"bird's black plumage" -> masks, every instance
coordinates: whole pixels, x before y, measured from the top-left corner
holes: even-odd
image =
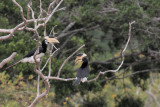
[[[34,58],[33,57],[37,49],[36,47],[35,49],[34,49],[29,52],[27,53],[29,54],[27,54],[21,59],[17,61],[5,68],[2,70],[5,70],[21,62],[24,62],[35,63]],[[47,40],[44,39],[42,42],[42,47],[39,47],[39,51],[37,55],[36,54],[37,57],[36,58],[40,60],[41,57],[44,56],[45,52],[46,54],[47,48],[47,44],[48,44]]]
[[[88,77],[89,73],[89,70],[88,61],[86,57],[85,56],[82,60],[83,62],[81,66],[77,71],[77,78],[81,78]]]
[[[42,42],[42,47],[39,47],[39,53],[37,54],[41,53],[45,53],[47,50],[47,46],[45,38]],[[34,55],[37,49],[36,47],[35,49],[34,49],[28,53],[28,54],[23,57],[23,58],[30,57]]]
[[[22,58],[26,58],[32,56],[33,56],[37,49],[38,48],[36,48],[32,50],[27,54]],[[42,50],[42,47],[39,47],[39,51]]]
[[[78,70],[77,69],[76,81],[74,81],[73,85],[77,85],[80,84],[81,81],[84,82],[86,81],[89,75],[89,70],[88,59],[85,57],[83,57],[82,60],[82,64]],[[84,55],[82,54],[78,54],[78,57]]]

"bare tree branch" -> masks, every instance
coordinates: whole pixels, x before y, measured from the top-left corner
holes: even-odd
[[[38,17],[39,19],[41,17],[43,12],[42,6],[42,2],[43,1],[39,0],[40,4],[40,13]]]
[[[160,107],[160,103],[159,102],[155,96],[151,91],[147,91],[148,95],[152,97],[150,98],[154,98],[153,99],[157,105],[157,107]]]
[[[149,86],[149,90],[145,92],[148,93],[149,97],[150,95],[151,97],[155,102],[157,105],[157,107],[160,107],[160,104],[157,98],[152,92],[152,86],[154,82],[153,80],[152,73],[151,74],[150,82]]]
[[[35,107],[38,102],[44,97],[48,95],[50,89],[50,85],[49,81],[50,79],[62,81],[72,81],[77,79],[75,78],[70,78],[64,79],[66,78],[60,78],[60,75],[63,68],[67,61],[74,55],[82,48],[86,45],[84,44],[75,51],[68,57],[66,58],[60,67],[58,71],[57,76],[51,76],[51,64],[52,62],[51,57],[60,49],[57,49],[54,45],[53,43],[52,48],[49,53],[49,57],[46,62],[44,66],[40,69],[41,64],[42,63],[37,61],[36,56],[38,54],[39,50],[39,45],[40,35],[38,31],[38,30],[40,27],[44,27],[44,36],[46,36],[46,25],[49,21],[55,12],[60,11],[58,10],[63,10],[65,8],[58,9],[61,4],[64,1],[62,0],[55,0],[49,4],[48,11],[49,12],[44,11],[42,7],[42,2],[43,1],[39,0],[40,4],[39,3],[40,13],[37,18],[35,18],[35,12],[32,8],[32,0],[28,3],[27,20],[24,16],[24,14],[22,6],[19,4],[18,4],[16,0],[12,0],[13,2],[20,10],[21,17],[23,21],[11,29],[0,29],[0,32],[8,34],[8,35],[0,37],[0,40],[4,40],[8,39],[12,37],[16,31],[21,31],[25,30],[36,33],[37,39],[37,43],[36,45],[37,49],[33,57],[34,57],[35,63],[34,72],[37,73],[38,77],[37,82],[37,95],[33,102],[28,106],[31,107]],[[79,32],[91,30],[99,27],[99,25],[94,25],[96,26],[90,27],[90,26],[82,28],[69,31],[75,24],[75,22],[71,22],[61,33],[58,37],[58,38],[62,38],[66,36],[71,35],[69,38],[67,38],[63,45],[62,44],[60,50],[62,49],[74,34]],[[120,64],[116,70],[108,70],[103,72],[99,72],[97,76],[94,79],[86,81],[89,82],[96,81],[99,77],[99,76],[109,72],[116,72],[120,69],[124,62],[124,54],[125,52],[131,37],[131,25],[136,22],[134,21],[130,23],[129,22],[129,27],[128,40],[124,48],[121,53],[121,56],[122,60]],[[0,68],[1,68],[7,63],[15,57],[16,53],[14,52],[11,56],[3,60],[0,64]],[[45,91],[42,93],[40,93],[39,82],[40,84],[40,78],[42,79],[44,84],[45,84]],[[49,67],[48,76],[45,76],[42,72],[47,65],[49,61]],[[30,23],[34,24],[34,28],[26,26]],[[46,17],[42,16],[43,12],[45,12],[46,13]],[[53,46],[56,50],[52,53]],[[31,20],[30,18],[30,12],[31,14],[32,18]],[[119,11],[114,9],[114,10],[111,11]],[[122,77],[125,78],[125,77],[126,76]],[[45,18],[40,18],[43,17]]]
[[[75,25],[75,22],[70,22],[72,23],[68,23],[70,24],[62,31],[63,33],[66,32]]]
[[[52,30],[51,30],[49,35],[50,37],[51,33],[56,34],[54,31],[55,27],[57,27],[57,26],[56,24],[53,28],[52,26]]]
[[[127,78],[140,73],[143,73],[156,71],[160,71],[160,69],[145,69],[147,70],[136,71],[132,73],[122,77],[118,77],[124,73],[121,73],[121,74],[114,76],[110,77],[101,81],[102,82],[113,79],[122,79]]]
[[[58,80],[63,81],[72,81],[77,79],[75,78],[67,78],[67,79],[56,77],[45,77],[48,79]]]
[[[58,2],[58,0],[55,0],[51,3],[50,4],[48,9],[48,13],[50,13],[51,9],[56,2]]]
[[[82,48],[86,45],[85,44],[83,45],[79,48],[66,59],[61,66],[58,72],[57,78],[58,77],[59,77],[62,69],[66,62],[75,54]]]
[[[61,49],[65,49],[64,48],[69,41],[74,35],[73,33],[72,35],[67,38],[61,46],[57,53],[55,54],[55,58],[59,53],[60,52],[63,50]]]
[[[9,62],[15,57],[17,53],[15,52],[13,52],[9,57],[3,60],[0,64],[0,68],[2,68],[5,64]]]
[[[24,22],[26,22],[26,18],[24,16],[23,9],[20,4],[17,3],[16,0],[12,0],[15,5],[20,9],[21,16]]]
[[[33,20],[35,19],[26,20],[26,23],[24,22],[21,23],[14,27],[15,28],[9,29],[0,29],[0,32],[5,33],[11,33],[5,36],[1,36],[0,39],[1,40],[5,40],[11,38],[13,35],[14,37],[14,32],[18,31],[16,30],[20,31],[24,30],[25,27],[22,27],[27,23],[28,23],[36,21],[38,22],[43,21],[46,19],[44,18],[39,18],[41,19],[37,19]],[[32,30],[34,29],[29,29]]]
[[[112,62],[118,60],[122,57],[120,56],[117,57],[115,57],[111,59],[105,61],[101,61],[95,60],[96,61],[91,61],[88,63],[92,65],[93,64],[111,64],[109,63],[119,64],[121,62]],[[137,56],[143,53],[139,52],[134,52],[130,54],[126,54],[123,56],[128,57]]]
[[[56,49],[52,54],[47,60],[45,64],[41,70],[42,72],[46,66],[51,58],[59,49]]]
[[[50,85],[46,78],[45,77],[39,70],[35,70],[35,71],[42,79],[44,83],[46,88],[45,92],[43,92],[43,93],[36,97],[29,107],[35,107],[39,100],[43,98],[43,97],[48,95],[50,87]]]
[[[130,40],[131,36],[131,27],[134,22],[135,24],[135,21],[134,21],[130,23],[129,22],[129,27],[128,40],[124,48],[121,53],[122,60],[121,63],[116,70],[109,70],[102,72],[100,71],[96,77],[94,79],[86,81],[89,82],[95,81],[100,77],[98,76],[103,75],[109,72],[115,72],[119,71],[119,70],[123,64],[124,62],[124,52],[125,52]]]
[[[26,24],[27,24],[31,22],[38,23],[36,22],[44,21],[44,23],[39,24],[34,28],[37,29],[42,26],[43,26],[49,21],[52,16],[56,11],[60,5],[63,1],[64,0],[61,0],[58,4],[54,9],[51,14],[50,13],[47,17],[46,15],[46,18],[41,18],[35,19],[33,10],[32,9],[29,3],[28,6],[30,11],[31,9],[32,14],[32,18],[34,18],[30,20],[26,20],[23,13],[23,8],[14,0],[13,1],[20,9],[21,15],[23,17],[21,18],[25,21],[19,24],[15,27],[12,29],[0,29],[0,32],[5,33],[11,33],[5,36],[1,36],[0,39],[0,40],[4,40],[8,39],[14,35],[14,31],[15,33],[18,29],[18,31],[23,30],[26,28]],[[33,29],[29,28],[31,29],[27,29],[25,30],[33,31]]]
[[[0,32],[3,33],[11,33],[11,30],[9,29],[0,29]]]
[[[30,8],[28,8],[27,15],[27,20],[29,20],[30,16]],[[30,6],[32,6],[32,0],[29,0],[31,1],[27,4]]]
[[[40,80],[40,76],[38,74],[37,83],[37,96],[39,96],[39,86]]]
[[[76,29],[71,31],[65,32],[60,33],[58,37],[57,38],[59,39],[64,37],[68,35],[72,35],[71,34],[80,32],[84,31],[88,31],[99,27],[99,25],[94,26],[89,28],[84,28]],[[64,31],[67,29],[69,28],[65,28]],[[72,25],[72,24],[71,23],[71,25]],[[69,26],[69,25],[68,24],[68,26]]]
[[[12,0],[15,5],[20,9],[21,16],[24,22],[26,22],[26,18],[24,16],[23,9],[21,5],[17,3],[17,1],[16,0]]]
[[[63,1],[64,0],[61,0],[53,10],[50,15],[46,18],[45,23],[47,23],[56,11],[60,5]],[[54,1],[56,2],[57,0]],[[52,5],[51,4],[51,6],[52,6]],[[50,9],[50,6],[49,7]]]

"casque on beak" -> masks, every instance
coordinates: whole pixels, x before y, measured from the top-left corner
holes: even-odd
[[[51,38],[47,36],[45,37],[44,37],[48,42],[52,44],[55,43],[61,43],[56,39],[58,38]]]
[[[81,56],[76,56],[75,62],[76,64],[82,62],[83,57],[86,57],[87,55],[83,53]]]
[[[75,60],[75,62],[76,64],[82,62],[82,58],[81,57],[77,57]]]

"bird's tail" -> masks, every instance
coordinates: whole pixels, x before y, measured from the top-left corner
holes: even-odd
[[[78,85],[79,83],[80,85],[81,79],[82,78],[77,78],[73,83],[74,86]]]
[[[5,68],[2,68],[2,72],[4,70],[6,70],[11,67],[21,62],[21,60],[19,60],[10,65]]]

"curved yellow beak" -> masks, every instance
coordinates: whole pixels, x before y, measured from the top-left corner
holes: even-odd
[[[83,55],[81,56],[77,56],[75,60],[75,63],[79,63],[82,62],[82,58],[87,56],[87,55],[83,53]]]
[[[75,60],[75,62],[76,64],[82,62],[82,58],[81,57],[77,57]]]
[[[61,43],[55,38],[50,38],[47,36],[43,38],[45,38],[49,43]]]

